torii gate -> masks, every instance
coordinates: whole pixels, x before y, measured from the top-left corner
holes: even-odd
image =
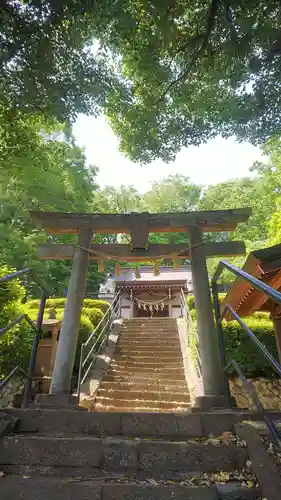
[[[153,214],[147,213],[113,214],[64,213],[46,212],[30,212],[34,222],[41,225],[49,234],[77,234],[77,244],[73,246],[52,244],[38,246],[38,257],[43,260],[64,259],[73,259],[71,275],[69,282],[67,298],[49,394],[43,399],[54,405],[73,402],[69,394],[75,356],[81,312],[86,285],[88,259],[98,260],[100,255],[115,255],[119,261],[150,261],[162,255],[172,255],[180,259],[190,259],[191,263],[202,368],[204,395],[202,405],[212,407],[223,395],[223,385],[218,342],[213,314],[206,261],[207,257],[240,255],[245,253],[244,243],[240,241],[204,243],[202,237],[203,232],[222,232],[235,230],[238,223],[247,221],[252,212],[250,208],[228,210]],[[161,232],[182,232],[188,235],[190,249],[186,244],[149,244],[149,233],[159,233]],[[92,245],[93,234],[113,234],[128,233],[131,237],[131,244]]]

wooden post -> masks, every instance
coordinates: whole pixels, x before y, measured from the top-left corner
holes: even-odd
[[[56,358],[52,378],[50,392],[52,394],[69,394],[76,351],[81,313],[85,291],[88,261],[88,253],[84,250],[80,248],[76,248],[74,254],[72,270],[69,282],[67,298],[57,350]],[[91,242],[93,233],[92,230],[82,229],[78,237],[78,245],[87,249]]]
[[[206,397],[213,397],[214,401],[221,397],[222,381],[222,373],[220,360],[218,340],[214,320],[210,291],[206,260],[203,244],[201,231],[199,227],[195,226],[190,228],[190,245],[195,247],[191,249],[191,264],[195,302],[197,323],[200,348],[204,393]]]

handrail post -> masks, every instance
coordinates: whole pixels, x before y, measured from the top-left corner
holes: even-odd
[[[37,332],[35,334],[33,340],[32,349],[29,362],[28,373],[28,377],[25,382],[22,406],[24,408],[28,407],[30,393],[32,382],[32,378],[34,371],[36,360],[38,348],[42,326],[43,319],[47,296],[45,291],[42,291],[42,295],[41,297],[38,315],[36,323],[36,328]]]
[[[216,281],[213,281],[211,286],[212,288],[213,301],[215,316],[216,326],[218,337],[219,348],[220,354],[221,364],[223,372],[222,382],[223,386],[222,388],[223,394],[227,397],[229,401],[229,405],[231,406],[231,397],[228,380],[227,374],[225,370],[226,365],[225,346],[223,334],[221,318],[220,311],[219,299],[218,294],[218,286]]]
[[[84,345],[82,342],[81,347],[80,357],[79,366],[78,379],[78,383],[77,396],[78,404],[79,406],[81,390],[82,370],[83,360],[84,349]]]

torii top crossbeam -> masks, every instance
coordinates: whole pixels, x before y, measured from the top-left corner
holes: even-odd
[[[115,214],[65,213],[51,212],[31,212],[31,216],[34,222],[41,225],[44,229],[53,234],[66,233],[77,233],[83,228],[92,229],[97,233],[103,234],[122,233],[129,233],[139,225],[143,226],[145,225],[149,232],[186,232],[186,229],[192,226],[198,226],[204,232],[234,231],[239,222],[246,222],[251,214],[251,208],[243,208],[239,209],[210,211],[194,211],[178,213],[161,213],[157,214],[143,213]]]

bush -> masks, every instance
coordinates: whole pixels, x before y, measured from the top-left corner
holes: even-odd
[[[223,331],[225,346],[226,357],[229,362],[232,359],[236,360],[245,375],[254,377],[255,376],[274,376],[275,374],[266,358],[261,353],[259,349],[250,337],[236,321],[230,322],[223,322]],[[252,316],[243,319],[247,326],[252,330],[254,334],[272,355],[276,359],[278,359],[278,355],[273,326],[271,321],[267,319],[256,318]]]
[[[186,300],[188,307],[190,311],[195,310],[195,299],[194,295],[188,295]],[[220,293],[218,294],[219,300],[219,301],[221,304],[224,300],[226,296],[226,293]]]
[[[26,290],[21,284],[20,279],[14,279],[14,280],[2,283],[0,289],[0,308],[2,309],[4,306],[12,301],[17,301],[19,304],[23,298],[26,294]],[[10,274],[14,272],[14,270],[9,268],[5,266],[0,266],[0,277]]]
[[[18,365],[26,369],[28,364],[34,333],[32,329],[25,320],[15,326],[0,338],[0,379],[8,375],[12,369]],[[23,308],[21,302],[27,292],[18,279],[2,284],[0,288],[0,328],[5,326],[18,316],[23,313]],[[0,277],[11,273],[15,270],[10,269],[3,265],[0,269]]]
[[[107,311],[110,307],[110,305],[107,301],[103,300],[93,299],[84,299],[83,304],[84,307],[88,308],[92,308],[101,309],[105,314]]]
[[[236,320],[228,322],[224,321],[222,322],[226,356],[227,361],[235,360],[239,365],[245,375],[253,377],[258,376],[275,376],[275,372],[271,368],[269,363],[263,355],[250,337],[239,324]],[[278,355],[274,330],[272,322],[269,318],[269,313],[261,311],[255,313],[251,316],[242,319],[253,332],[253,333],[273,356],[278,361]],[[196,323],[196,314],[194,300],[194,296],[188,296],[187,301],[192,319]],[[190,344],[193,355],[195,356],[195,347],[198,343],[194,332],[190,332]],[[226,294],[219,294],[220,304],[224,299]]]
[[[66,298],[49,298],[51,299],[47,299],[46,303],[46,307],[49,308],[62,308],[64,307],[66,302]]]
[[[233,359],[238,363],[245,376],[252,377],[260,376],[275,377],[276,375],[269,363],[263,355],[250,337],[239,324],[236,320],[230,322],[222,321],[225,350],[227,362]],[[242,319],[251,330],[254,334],[272,355],[278,361],[278,355],[274,331],[272,323],[269,319],[263,319],[253,316]],[[190,345],[192,353],[196,358],[195,347],[199,348],[195,333],[190,331]],[[231,368],[228,373],[232,375]],[[194,313],[192,309],[191,313],[192,317]],[[196,326],[196,318],[194,321]]]
[[[110,305],[107,301],[94,299],[84,299],[83,303],[83,307],[89,308],[93,308],[101,310],[105,313],[110,307]],[[55,309],[64,307],[66,302],[66,298],[51,298],[46,300],[46,308],[49,309],[52,307],[56,308]],[[35,300],[30,300],[26,302],[26,309],[28,310],[39,309],[40,300],[38,299],[33,299]]]
[[[83,315],[88,317],[92,323],[94,327],[96,327],[102,319],[104,315],[103,312],[99,309],[95,308],[91,308],[83,307],[82,312]]]

